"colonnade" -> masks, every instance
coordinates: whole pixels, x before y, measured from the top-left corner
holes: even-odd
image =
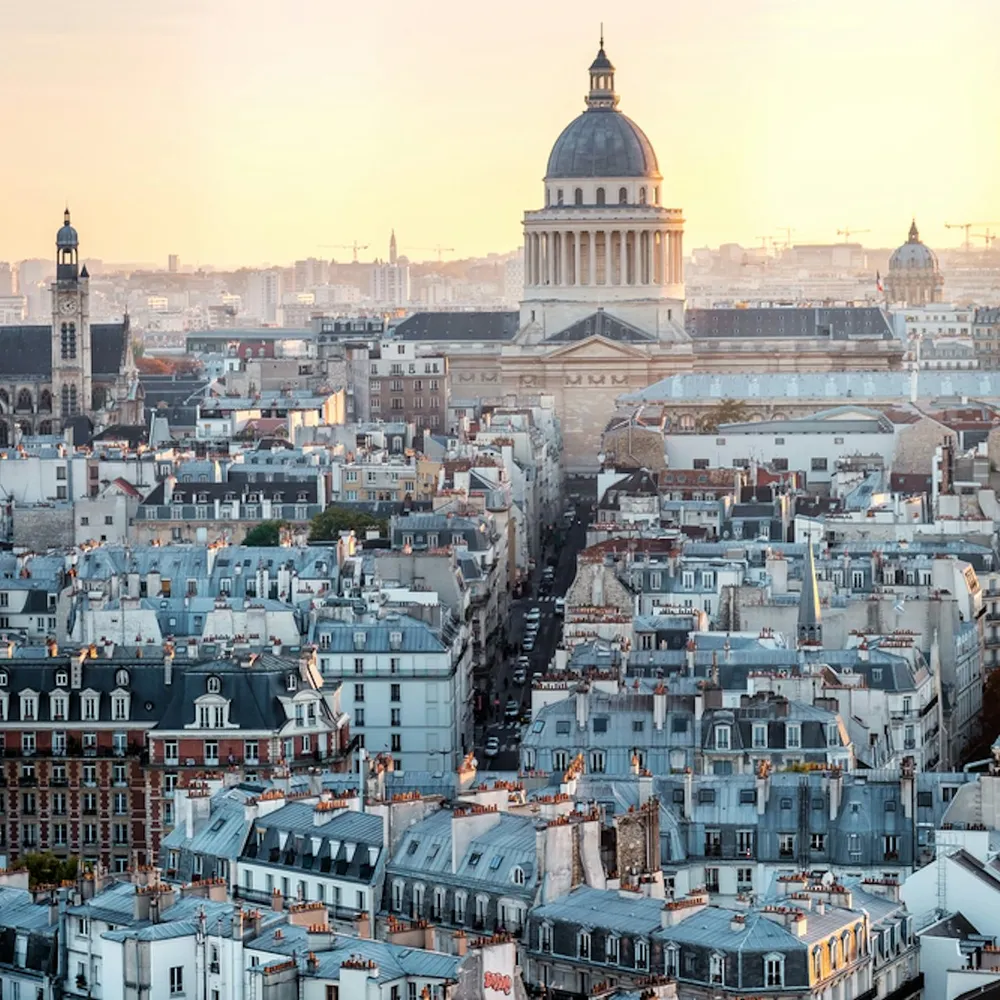
[[[652,286],[683,283],[682,230],[643,228],[576,229],[558,229],[533,231],[526,234],[525,261],[525,285],[533,286]]]

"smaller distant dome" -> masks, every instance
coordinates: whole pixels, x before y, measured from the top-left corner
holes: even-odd
[[[64,216],[64,223],[57,233],[56,244],[58,248],[76,248],[78,245],[78,236],[77,232],[70,223],[70,213],[67,207]]]
[[[908,235],[908,240],[894,251],[890,258],[889,267],[891,271],[908,270],[938,271],[938,262],[935,253],[920,240],[919,233],[914,220]]]

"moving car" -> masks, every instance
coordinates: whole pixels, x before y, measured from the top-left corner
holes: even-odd
[[[497,736],[490,736],[487,740],[485,746],[485,755],[490,758],[494,757],[498,754],[500,747],[500,742]]]
[[[509,698],[506,704],[505,711],[505,715],[508,720],[512,720],[517,719],[520,713],[519,703],[513,698]]]
[[[522,641],[522,647],[526,652],[530,652],[534,649],[535,643],[535,636],[533,633],[529,633]]]
[[[538,606],[534,606],[526,612],[524,618],[526,623],[539,622],[541,617],[541,611]]]
[[[517,658],[515,666],[519,668],[523,668],[526,669],[530,667],[530,658],[526,656],[522,655]]]
[[[525,666],[521,666],[516,668],[513,674],[513,682],[518,685],[522,685],[526,682],[527,672]]]
[[[564,616],[566,603],[564,598],[560,597],[555,600],[555,614],[558,616]]]

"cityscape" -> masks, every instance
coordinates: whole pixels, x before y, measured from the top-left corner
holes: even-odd
[[[888,135],[871,176],[905,163],[911,211],[850,201],[826,227],[839,157],[802,182],[751,241],[756,208],[733,215],[731,242],[701,193],[685,209],[677,191],[693,190],[671,108],[629,87],[662,69],[673,94],[672,40],[649,41],[636,23],[600,23],[551,35],[553,65],[525,78],[472,47],[455,55],[476,95],[488,84],[515,89],[529,138],[555,109],[570,108],[542,145],[503,133],[534,183],[514,217],[497,222],[522,173],[481,217],[422,224],[409,195],[373,206],[366,195],[315,243],[275,231],[273,251],[247,241],[240,261],[224,237],[173,225],[149,239],[189,155],[179,144],[175,178],[121,179],[122,200],[148,194],[151,217],[134,229],[92,193],[39,199],[30,150],[7,157],[24,190],[0,246],[0,446],[0,1000],[1000,1000],[1000,204],[992,185],[973,195]],[[211,11],[132,12],[114,29],[100,0],[91,25],[78,11],[61,30],[18,14],[16,60],[38,39],[106,46],[111,74],[115,42],[158,30],[135,84],[152,101],[158,61],[194,25],[250,30]],[[419,94],[431,104],[449,68],[401,43],[446,45],[454,29],[444,8],[385,28],[381,55],[361,12],[343,13],[345,67],[364,57],[421,66]],[[699,4],[675,13],[700,59],[742,32],[818,31],[828,8],[830,53],[855,43],[831,3],[796,7],[783,28],[770,4],[753,0],[716,27]],[[377,86],[368,77],[340,94],[351,122],[378,116]],[[272,13],[275,39],[331,27],[317,11]],[[426,194],[488,182],[460,157]],[[447,125],[482,160],[497,156],[471,118]],[[827,95],[830,123],[858,97],[844,80]],[[911,35],[951,14],[916,5]],[[356,164],[327,163],[331,187],[351,183]],[[247,94],[291,65],[279,52]],[[302,182],[290,160],[282,181],[291,205]],[[495,41],[510,48],[517,32],[497,14]],[[472,98],[440,92],[441,118]],[[416,152],[399,148],[398,172],[416,169]],[[774,74],[805,74],[797,57]],[[238,88],[221,68],[211,86]],[[998,24],[987,3],[978,30]],[[953,216],[938,196],[955,189]]]

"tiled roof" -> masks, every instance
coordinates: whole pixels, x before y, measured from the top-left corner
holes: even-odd
[[[394,337],[404,341],[474,342],[481,341],[513,341],[519,327],[519,312],[419,312],[405,319],[395,327]]]

